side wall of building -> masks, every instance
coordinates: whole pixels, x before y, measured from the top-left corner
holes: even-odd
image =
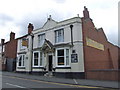
[[[107,38],[106,37],[102,28],[98,29],[95,28],[94,24],[90,18],[85,19],[85,18],[82,19],[83,31],[84,50],[85,66],[86,78],[90,79],[101,79],[105,80],[105,78],[98,78],[97,76],[99,75],[104,76],[108,77],[108,72],[107,72],[108,69],[110,73],[110,70],[115,69],[113,70],[118,70],[118,49],[120,49],[116,46],[108,42]],[[89,45],[86,43],[91,41],[87,41],[89,40],[85,38],[88,38],[93,41],[93,44]],[[117,74],[118,76],[118,73],[112,73],[113,72],[115,71],[111,71],[111,72],[113,76],[114,78],[114,76],[117,78],[115,79],[114,79],[115,81],[118,77],[116,77]],[[95,46],[95,42],[97,42],[97,45],[101,45],[103,47],[101,48],[97,47],[99,46]],[[107,77],[107,81],[108,80],[114,80],[109,77],[109,79]],[[99,70],[103,70],[103,71],[102,75],[100,74],[101,72]],[[97,78],[94,77],[96,76],[97,77]],[[105,69],[106,71],[104,71]],[[107,73],[107,76],[106,75]],[[99,73],[98,72],[99,71]]]
[[[9,71],[14,71],[16,68],[15,69],[16,65],[17,51],[17,40],[13,39],[15,40],[8,41],[5,45],[5,52],[4,53],[6,61],[6,70]]]

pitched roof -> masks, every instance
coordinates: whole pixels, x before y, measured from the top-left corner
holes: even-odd
[[[44,50],[48,47],[49,47],[49,49],[53,50],[54,49],[54,45],[48,40],[45,39],[44,44],[43,44],[41,49]]]

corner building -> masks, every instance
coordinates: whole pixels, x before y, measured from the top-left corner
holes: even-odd
[[[28,46],[25,48],[25,52],[20,49],[18,49],[17,58],[18,56],[16,71],[21,72],[26,72],[31,73],[48,76],[52,75],[60,77],[71,78],[91,78],[92,74],[91,70],[106,69],[118,69],[118,50],[119,48],[108,42],[102,28],[98,29],[96,29],[89,15],[89,12],[86,7],[84,7],[83,16],[84,17],[75,17],[62,21],[58,22],[52,19],[50,15],[43,27],[38,29],[33,30],[33,28],[32,27],[28,27],[28,31],[29,37],[27,37]],[[24,53],[25,55],[24,59],[20,57],[20,53],[21,54]],[[112,54],[111,50],[113,50],[116,54]],[[24,61],[24,66],[19,66],[23,63]],[[18,47],[22,44],[20,43],[19,42]]]

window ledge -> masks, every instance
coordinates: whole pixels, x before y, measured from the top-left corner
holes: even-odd
[[[42,67],[34,67],[34,66],[31,68],[36,69],[44,69],[44,67],[40,66]]]
[[[71,67],[55,67],[55,69],[71,69]]]
[[[23,66],[19,67],[16,68],[20,69],[25,69],[25,67],[21,67]]]

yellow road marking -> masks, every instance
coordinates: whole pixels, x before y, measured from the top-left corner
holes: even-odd
[[[35,80],[23,78],[12,76],[4,76],[2,77],[14,78],[23,80],[27,80],[35,82],[39,82],[46,83],[59,85],[70,86],[74,87],[87,88],[101,88],[99,87],[86,86],[78,85],[67,84],[59,83],[46,81]]]

